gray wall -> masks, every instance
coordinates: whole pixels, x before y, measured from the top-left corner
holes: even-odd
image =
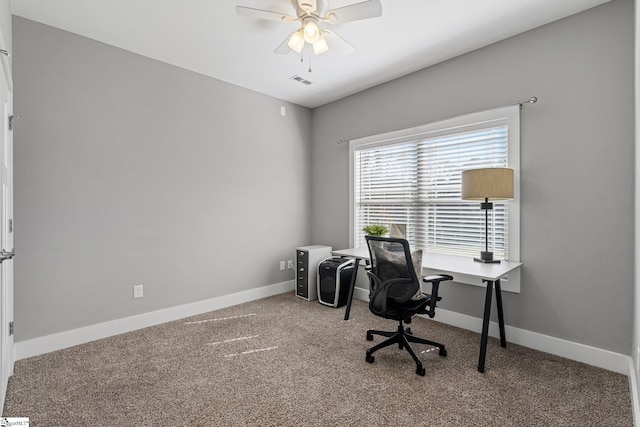
[[[22,116],[15,132],[15,244],[20,256],[15,258],[15,300],[16,342],[40,336],[128,316],[291,280],[294,272],[279,272],[279,260],[293,259],[296,246],[310,243],[310,110],[149,59],[34,22],[13,17],[15,109]],[[132,285],[144,283],[145,298],[132,300]],[[280,116],[280,105],[287,106],[287,117]]]
[[[604,5],[539,28],[322,107],[313,110],[312,187],[312,238],[314,243],[348,247],[348,144],[337,145],[335,140],[354,138],[414,126],[507,104],[537,96],[540,102],[521,111],[521,259],[524,263],[520,294],[504,294],[506,324],[512,326],[625,354],[631,354],[634,273],[633,248],[634,193],[633,188],[633,104],[633,1],[616,0]],[[481,318],[484,289],[455,284],[444,288],[442,308]]]
[[[636,383],[640,382],[640,372],[637,368],[640,364],[640,313],[638,309],[640,306],[640,273],[640,215],[637,214],[640,212],[640,172],[636,166],[635,171],[635,210],[636,214],[635,221],[635,281],[633,339],[632,344],[632,356],[635,368]],[[640,132],[638,132],[640,124],[640,28],[637,24],[640,20],[640,5],[638,0],[634,0],[635,12],[634,18],[636,23],[634,36],[635,44],[634,54],[635,68],[635,133],[635,165],[640,164]]]
[[[13,20],[15,111],[22,116],[14,132],[16,201],[15,317],[18,341],[292,279],[291,274],[277,271],[278,260],[292,258],[291,249],[300,244],[325,244],[348,247],[348,146],[335,144],[337,139],[352,138],[419,125],[536,96],[541,100],[522,112],[522,292],[505,295],[505,316],[508,325],[626,354],[631,352],[633,292],[633,1],[615,1],[319,108],[312,111],[19,18]],[[483,289],[455,284],[445,288],[442,308],[481,317]],[[131,285],[143,282],[146,296],[138,301],[131,298]],[[287,105],[288,117],[279,117],[280,105]]]

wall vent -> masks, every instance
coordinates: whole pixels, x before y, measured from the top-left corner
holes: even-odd
[[[312,83],[312,82],[301,77],[297,75],[295,75],[290,78],[291,79],[292,79],[306,85],[311,85]]]

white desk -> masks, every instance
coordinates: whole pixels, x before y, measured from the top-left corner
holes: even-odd
[[[423,256],[422,268],[436,270],[453,275],[455,280],[455,273],[478,277],[487,284],[486,288],[484,312],[478,368],[478,372],[484,372],[484,368],[493,288],[495,289],[499,323],[501,346],[506,348],[506,343],[500,279],[510,272],[519,269],[523,264],[519,262],[503,261],[499,263],[487,264],[475,261],[469,257],[428,253]],[[350,311],[358,268],[361,260],[369,260],[369,253],[366,247],[331,251],[333,255],[354,258],[355,264],[350,286],[344,320],[348,320]]]

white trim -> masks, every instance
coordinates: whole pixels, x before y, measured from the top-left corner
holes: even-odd
[[[523,346],[569,359],[623,374],[628,375],[629,371],[628,360],[629,356],[570,341],[506,325],[505,330],[507,342]],[[437,316],[432,320],[480,333],[482,327],[482,319],[439,308]],[[490,322],[489,329],[489,336],[499,338],[499,325],[495,322]]]
[[[98,324],[15,343],[16,360],[19,360],[139,329],[204,313],[215,310],[287,292],[294,291],[294,281],[280,283],[201,301]],[[505,328],[508,342],[559,356],[623,374],[629,377],[634,416],[637,421],[640,416],[637,381],[635,374],[634,363],[630,356],[625,355],[513,327],[507,325]],[[439,308],[436,318],[431,320],[480,333],[482,319]],[[369,290],[356,287],[354,291],[354,298],[364,301],[368,300]],[[489,335],[498,338],[499,334],[497,322],[490,322]]]
[[[634,232],[634,246],[635,250],[634,261],[634,298],[633,327],[631,340],[632,342],[631,352],[633,361],[632,368],[630,375],[634,377],[635,392],[632,392],[632,404],[634,409],[635,421],[635,426],[640,426],[640,413],[636,410],[640,404],[640,397],[637,390],[637,383],[640,365],[640,361],[639,357],[640,353],[640,1],[634,0],[634,13],[635,17],[634,24],[635,53],[634,57],[635,83],[634,103],[635,107],[634,124],[634,145],[635,151],[634,155],[635,163],[634,168],[635,198],[634,209],[635,213]]]
[[[355,147],[358,141],[349,141],[349,184],[348,188],[349,192],[349,201],[348,205],[349,211],[349,248],[355,247],[355,234],[354,229],[355,223],[354,219],[355,205],[355,193],[354,188],[355,180],[354,175],[355,163],[354,165],[355,157]]]
[[[356,244],[356,235],[354,215],[356,210],[354,185],[355,181],[355,152],[362,149],[434,137],[439,135],[488,127],[498,123],[507,125],[509,130],[508,166],[514,170],[514,198],[508,202],[508,257],[510,261],[520,262],[520,113],[521,105],[517,104],[467,114],[414,127],[349,140],[349,201],[348,205],[349,213],[349,247],[354,248]],[[516,293],[520,293],[520,271],[515,271],[502,283],[504,291]],[[485,286],[480,279],[462,275],[456,279],[457,283],[479,286]]]
[[[612,371],[626,375],[630,377],[634,375],[633,370],[629,372],[629,356],[558,338],[505,325],[505,330],[507,342],[523,346]],[[438,309],[436,317],[432,320],[475,332],[480,333],[482,328],[482,319],[443,309]],[[355,288],[354,297],[368,302],[368,289]],[[499,328],[497,323],[490,321],[489,336],[499,338]]]
[[[511,113],[507,116],[509,133],[508,158],[508,166],[514,170],[514,198],[508,201],[508,256],[510,261],[520,261],[520,225],[521,221],[520,208],[521,199],[520,192],[520,180],[521,176],[520,171],[520,138],[521,134],[520,125],[520,116],[521,106],[519,105],[516,112]],[[513,292],[520,292],[520,273],[518,269],[510,278],[509,288],[518,290]]]
[[[634,426],[640,426],[640,396],[638,390],[638,379],[635,368],[633,358],[628,356],[629,362],[629,375],[628,373],[631,399],[632,410],[634,418]]]
[[[640,393],[638,389],[638,380],[633,358],[629,356],[537,333],[505,325],[505,331],[507,342],[530,348],[619,373],[625,375],[629,378],[630,393],[634,425],[640,427]],[[482,319],[458,313],[444,309],[438,309],[436,317],[431,320],[479,333],[481,332]],[[364,301],[368,301],[369,290],[361,288],[354,288],[354,298]],[[490,321],[489,335],[499,339],[499,327],[497,323]]]
[[[2,63],[2,67],[4,71],[5,77],[7,83],[8,91],[11,92],[13,91],[13,87],[12,70],[11,64],[9,56],[11,53],[8,51],[6,43],[3,32],[0,29],[0,49],[4,50],[9,54],[0,54],[0,60]]]
[[[367,302],[369,301],[369,291],[370,290],[356,287],[354,289],[353,298],[356,299]],[[360,274],[360,272],[357,273]]]
[[[433,137],[441,134],[454,132],[459,128],[466,128],[472,125],[490,123],[508,117],[512,114],[514,107],[519,109],[519,105],[513,105],[467,114],[414,127],[353,139],[349,141],[350,151],[354,151],[355,147],[380,145],[403,142],[408,139],[413,139],[417,137]]]
[[[248,290],[232,294],[137,315],[40,337],[15,343],[15,360],[19,360],[104,338],[167,322],[176,320],[263,298],[294,290],[294,281],[289,281]]]

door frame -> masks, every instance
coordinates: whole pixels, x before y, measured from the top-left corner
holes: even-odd
[[[6,141],[0,141],[0,148],[4,147],[3,142],[6,143],[6,150],[0,154],[0,160],[7,159],[7,172],[5,176],[6,183],[7,205],[4,204],[4,198],[0,196],[0,218],[4,218],[4,223],[0,223],[0,249],[11,251],[13,247],[13,227],[8,225],[9,220],[13,221],[13,135],[12,130],[9,126],[9,117],[13,115],[13,85],[11,69],[11,63],[2,31],[0,31],[0,61],[2,65],[1,74],[7,89],[7,100],[0,99],[0,105],[6,103],[5,117],[0,117],[3,127],[0,138],[6,137]],[[15,352],[13,331],[9,332],[9,323],[13,324],[13,260],[7,260],[0,264],[0,273],[2,277],[0,281],[0,293],[3,297],[0,303],[0,331],[0,381],[0,408],[4,407],[8,378],[13,375],[15,359]],[[0,170],[4,166],[0,163]]]

